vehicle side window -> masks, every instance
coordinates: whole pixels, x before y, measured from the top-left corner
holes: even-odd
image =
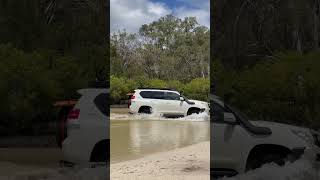
[[[146,98],[152,98],[152,92],[150,91],[141,91],[140,94],[141,97]]]
[[[103,93],[99,94],[94,100],[94,103],[101,113],[105,115],[106,116],[110,115],[109,114],[110,109],[109,104],[109,94],[107,93]]]
[[[152,95],[153,99],[164,99],[164,92],[160,91],[153,91]]]
[[[172,92],[166,92],[165,95],[165,99],[168,100],[180,100],[180,95],[176,93]]]
[[[216,103],[213,103],[213,107],[211,108],[214,109],[210,112],[212,112],[211,115],[211,121],[216,122],[223,122],[224,120],[224,115],[225,109],[220,105]]]
[[[143,98],[152,99],[164,99],[164,92],[160,91],[141,91],[140,94]]]

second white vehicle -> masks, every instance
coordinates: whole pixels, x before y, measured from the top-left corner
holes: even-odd
[[[211,112],[211,173],[212,177],[233,176],[239,173],[243,173],[258,168],[267,163],[275,163],[282,166],[287,161],[293,161],[298,159],[304,154],[308,155],[309,159],[313,161],[320,161],[320,132],[310,129],[281,123],[262,121],[252,121],[245,115],[237,109],[226,104],[217,96],[211,95],[211,103],[213,108]]]
[[[141,89],[136,89],[131,97],[129,101],[129,112],[134,114],[139,113],[144,113],[149,114],[154,113],[158,113],[166,117],[178,117],[185,116],[193,114],[197,114],[203,112],[209,113],[209,106],[207,102],[200,101],[196,100],[190,100],[177,91],[170,89],[162,89],[145,88]]]
[[[108,167],[110,155],[109,120],[109,106],[108,101],[109,93],[109,89],[105,88],[90,88],[86,89],[77,90],[81,97],[76,101],[63,101],[55,105],[62,108],[60,112],[60,119],[58,127],[58,141],[59,145],[62,149],[63,157],[63,162],[69,164],[85,164],[89,162],[100,163],[106,163]]]

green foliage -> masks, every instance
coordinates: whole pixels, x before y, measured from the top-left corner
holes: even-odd
[[[179,91],[183,91],[184,85],[184,84],[177,80],[172,80],[170,81],[166,81],[167,87],[168,88],[170,88],[175,89]]]
[[[127,84],[127,79],[120,77],[119,78],[117,77],[111,76],[110,79],[110,96],[112,97],[113,101],[118,101],[122,99],[124,97],[126,97],[126,94],[129,93],[129,84]]]
[[[209,76],[209,71],[210,32],[208,28],[199,25],[195,17],[187,17],[183,20],[172,15],[167,15],[149,24],[142,25],[139,30],[139,34],[130,34],[125,31],[118,31],[111,36],[110,52],[111,52],[110,62],[111,68],[111,95],[112,103],[118,103],[123,99],[127,99],[127,93],[139,87],[168,88],[173,88],[184,93],[188,98],[203,100],[207,101],[210,89]]]
[[[149,24],[145,24],[140,27],[139,34],[130,34],[125,31],[118,31],[111,36],[111,42],[110,47],[111,55],[110,59],[111,71],[111,75],[120,76],[124,76],[130,78],[135,78],[143,75],[150,79],[161,79],[166,81],[171,80],[177,80],[183,82],[187,82],[199,77],[204,78],[209,78],[209,55],[210,48],[209,44],[210,40],[210,32],[207,27],[199,25],[195,17],[187,17],[183,20],[171,15],[167,15]]]
[[[208,97],[210,90],[210,80],[208,79],[200,78],[196,78],[198,79],[194,79],[184,86],[183,91],[183,93],[190,97],[191,98],[198,100],[203,100],[208,101]]]
[[[30,128],[38,122],[53,121],[57,113],[53,107],[53,103],[58,100],[69,99],[74,98],[78,89],[86,87],[89,80],[93,80],[89,73],[92,73],[93,69],[90,68],[79,63],[79,59],[72,56],[56,56],[48,51],[36,51],[29,53],[17,49],[10,45],[0,45],[0,98],[2,98],[0,105],[2,118],[0,124],[6,127],[10,127],[14,130],[18,131],[25,128]]]
[[[147,84],[148,87],[153,88],[166,88],[167,85],[166,84],[163,80],[157,79],[150,79]]]
[[[82,4],[82,8],[76,8],[80,5],[72,1],[57,1],[55,6],[49,6],[49,2],[45,0],[34,1],[22,0],[1,1],[0,6],[0,100],[0,113],[1,115],[0,126],[8,127],[12,130],[20,131],[22,129],[28,129],[39,122],[44,123],[55,120],[57,113],[52,105],[55,101],[60,100],[77,98],[76,91],[81,88],[86,88],[89,82],[99,77],[100,79],[109,76],[108,47],[106,45],[106,38],[107,34],[104,16],[102,16],[104,6],[86,6]],[[89,4],[93,5],[100,2],[96,1]]]
[[[214,32],[212,38],[214,40],[211,46],[214,55],[223,62],[224,65],[233,67],[236,71],[250,66],[254,66],[257,62],[262,61],[267,57],[274,55],[277,52],[281,52],[290,50],[295,51],[301,54],[319,49],[319,11],[315,11],[318,7],[318,1],[280,0],[282,1],[230,1],[226,2],[219,0],[213,4],[212,16],[215,25],[210,29]]]
[[[227,100],[230,103],[238,107],[255,119],[260,119],[276,121],[305,125],[319,126],[320,110],[320,64],[319,60],[320,56],[319,52],[310,53],[305,55],[294,52],[276,54],[273,58],[257,64],[252,68],[239,72],[233,76],[233,81],[224,79],[228,85],[221,87],[220,96],[231,95]],[[223,73],[227,76],[227,72]],[[222,72],[221,68],[219,71]]]
[[[60,93],[60,84],[56,81],[53,72],[47,69],[47,65],[45,62],[45,57],[37,53],[26,54],[23,52],[16,49],[9,45],[0,45],[0,67],[1,71],[0,76],[1,76],[0,97],[2,98],[1,105],[1,114],[4,118],[2,119],[1,123],[14,127],[23,127],[31,124],[30,122],[37,120],[41,116],[48,113],[52,107],[52,103]]]

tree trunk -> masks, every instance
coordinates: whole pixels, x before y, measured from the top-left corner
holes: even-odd
[[[238,35],[239,27],[239,23],[242,13],[248,2],[249,1],[245,0],[242,4],[237,15],[233,25],[233,44],[232,42],[233,46],[233,67],[235,67],[237,66],[238,56],[239,40],[239,33]]]
[[[313,31],[314,35],[313,39],[314,41],[314,49],[317,50],[319,49],[319,0],[314,0],[314,13],[313,11],[314,16],[313,21],[314,19],[314,27]]]
[[[296,28],[293,32],[293,45],[295,48],[297,52],[302,53],[302,45],[300,35],[299,28]]]

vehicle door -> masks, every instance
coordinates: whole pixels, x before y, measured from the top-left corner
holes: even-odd
[[[216,168],[220,169],[222,168],[230,170],[235,170],[243,168],[243,163],[245,163],[244,156],[246,156],[247,150],[246,148],[249,147],[248,134],[244,128],[240,125],[235,114],[229,109],[217,103],[213,102],[213,110],[211,116],[211,146],[210,150],[211,156],[211,168],[216,169]],[[225,119],[230,117],[225,117],[226,113],[232,113],[236,117],[236,121],[233,123]]]
[[[150,91],[151,95],[151,102],[153,110],[157,112],[158,113],[163,113],[168,111],[168,109],[165,98],[164,97],[165,95],[163,91]]]
[[[166,101],[166,106],[168,113],[173,114],[179,115],[183,115],[184,114],[183,107],[183,101],[180,100],[180,95],[178,93],[167,91],[164,96]]]

